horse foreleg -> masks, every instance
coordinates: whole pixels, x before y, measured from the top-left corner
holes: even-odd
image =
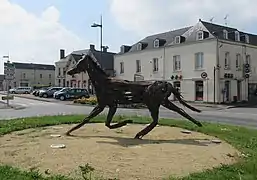
[[[181,115],[195,124],[200,127],[203,125],[198,121],[193,118],[185,112],[185,111],[174,104],[167,99],[165,99],[165,100],[162,104],[162,106],[166,107],[166,108],[176,112],[180,114]]]
[[[122,121],[118,123],[114,124],[111,125],[111,122],[115,113],[116,113],[117,107],[118,106],[111,106],[109,109],[109,110],[105,124],[105,126],[109,127],[107,128],[114,129],[119,128],[128,124],[128,123],[132,123],[133,122],[132,120],[128,120]]]
[[[149,108],[149,110],[151,114],[152,119],[153,119],[152,123],[151,123],[142,130],[136,134],[137,135],[133,138],[138,139],[142,139],[142,137],[149,133],[152,129],[157,126],[158,122],[159,110],[159,106],[155,107],[153,107]]]
[[[71,132],[75,130],[80,128],[81,127],[85,124],[89,122],[90,120],[91,119],[98,115],[99,114],[104,110],[104,107],[102,106],[97,105],[85,119],[79,124],[68,131],[67,130],[66,135],[70,135]]]

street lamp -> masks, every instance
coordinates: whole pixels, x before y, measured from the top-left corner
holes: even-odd
[[[100,35],[101,35],[100,40],[100,44],[101,58],[101,62],[102,60],[102,48],[103,48],[102,44],[103,38],[102,40],[103,32],[102,27],[103,29],[102,20],[102,16],[101,14],[100,23],[101,24],[94,23],[90,26],[93,27],[100,27],[101,31]]]

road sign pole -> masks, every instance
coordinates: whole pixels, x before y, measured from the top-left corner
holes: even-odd
[[[7,87],[6,90],[7,88],[7,98],[6,96],[7,103],[7,107],[11,106],[9,104],[10,96],[9,98],[10,94],[9,92],[10,88],[9,89],[10,85],[10,82],[14,79],[15,69],[14,65],[11,62],[10,64],[9,58],[7,62],[5,65],[4,69],[5,79]]]
[[[9,84],[10,86],[9,80],[7,80],[7,107],[9,107]]]

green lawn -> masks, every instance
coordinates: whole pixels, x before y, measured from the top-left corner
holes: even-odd
[[[249,129],[241,127],[232,126],[216,124],[202,123],[205,125],[201,128],[197,127],[190,122],[186,121],[166,119],[160,119],[160,125],[163,125],[180,127],[195,131],[201,132],[210,135],[215,136],[226,141],[235,147],[247,156],[243,158],[237,163],[229,166],[225,165],[219,168],[217,168],[200,173],[191,174],[190,176],[182,178],[181,180],[243,180],[257,180],[257,130]],[[36,117],[24,119],[20,119],[8,121],[0,121],[0,135],[4,135],[13,131],[22,130],[28,128],[32,128],[52,125],[72,123],[77,123],[85,116],[79,115],[75,115],[73,116],[62,116],[40,117]],[[70,179],[62,176],[55,176],[51,177],[41,176],[37,171],[23,172],[18,169],[6,166],[0,166],[0,180],[68,180]],[[133,117],[134,123],[149,123],[151,119],[143,117]],[[99,116],[91,122],[102,122],[105,120],[105,116]],[[88,168],[81,167],[81,172],[87,173]],[[116,122],[126,117],[118,116],[115,119]],[[224,128],[228,129],[230,131],[223,131]],[[169,178],[173,180],[179,180],[176,178]],[[81,179],[89,179],[85,177]]]

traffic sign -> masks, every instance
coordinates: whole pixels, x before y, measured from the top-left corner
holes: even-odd
[[[201,75],[201,76],[203,79],[207,78],[207,73],[206,72],[202,72]]]
[[[15,72],[15,68],[14,64],[13,64],[9,62],[8,62],[4,64],[4,71],[5,79],[8,80],[13,80],[14,78]]]

